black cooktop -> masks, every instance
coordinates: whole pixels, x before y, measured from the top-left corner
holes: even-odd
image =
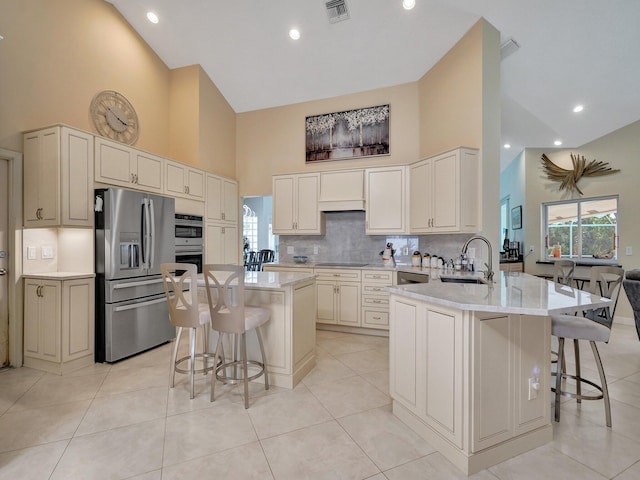
[[[369,264],[365,263],[360,263],[338,262],[331,262],[329,263],[318,263],[314,266],[321,267],[363,267]]]

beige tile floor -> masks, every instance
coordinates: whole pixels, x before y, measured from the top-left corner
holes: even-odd
[[[245,411],[239,389],[221,385],[216,402],[209,403],[208,376],[198,376],[195,400],[189,400],[187,377],[179,376],[175,389],[168,389],[169,344],[114,365],[99,364],[62,378],[25,368],[0,372],[0,479],[122,479],[155,480],[203,478],[230,479],[453,479],[466,477],[391,414],[388,390],[388,342],[385,338],[319,331],[317,338],[318,366],[293,390],[272,387],[267,393],[259,383],[251,386],[251,407]],[[554,438],[551,443],[471,476],[476,479],[606,479],[628,480],[640,478],[640,344],[632,326],[615,326],[610,344],[601,347],[603,361],[611,383],[613,429],[605,428],[602,402],[583,402],[581,406],[569,399],[563,399],[561,423],[554,423]],[[583,371],[595,372],[588,347],[583,347]],[[567,349],[568,359],[573,358],[570,344]]]

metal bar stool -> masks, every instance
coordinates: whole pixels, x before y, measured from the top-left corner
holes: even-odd
[[[600,295],[613,300],[613,306],[589,310],[581,315],[552,315],[552,335],[558,337],[558,366],[555,387],[551,389],[555,394],[555,421],[560,421],[560,396],[575,398],[579,404],[583,400],[595,400],[604,399],[606,425],[611,428],[611,420],[610,403],[606,379],[601,359],[595,342],[608,342],[618,297],[624,274],[624,270],[618,267],[596,266],[591,268],[591,279],[589,285],[589,293]],[[589,341],[596,363],[600,380],[600,385],[581,376],[580,367],[579,340],[585,340]],[[564,367],[564,342],[566,338],[574,339],[575,359],[576,357],[575,375],[566,374]],[[576,393],[562,390],[562,379],[571,378],[576,380]],[[601,393],[592,395],[584,395],[581,391],[581,383],[587,384],[597,389]]]
[[[161,265],[161,270],[169,312],[170,320],[177,330],[176,340],[172,352],[169,384],[172,389],[174,387],[175,373],[190,374],[190,398],[194,399],[194,378],[196,373],[206,373],[214,368],[218,361],[211,366],[208,365],[208,359],[216,355],[208,352],[208,344],[210,317],[208,305],[199,303],[197,292],[197,268],[195,264],[181,263],[167,263]],[[185,328],[189,329],[190,338],[189,345],[189,355],[177,359],[178,350],[182,333]],[[202,328],[203,349],[202,353],[196,353],[196,340],[198,328]],[[196,358],[203,358],[203,368],[195,369]],[[180,367],[184,362],[188,362],[188,369]],[[175,272],[184,272],[177,276]]]
[[[212,329],[219,332],[216,350],[216,357],[221,348],[223,334],[240,335],[241,360],[234,359],[217,366],[211,380],[211,401],[215,400],[215,384],[217,379],[227,384],[242,380],[244,384],[244,395],[245,409],[249,407],[248,390],[248,382],[264,375],[265,390],[269,389],[267,366],[263,342],[259,327],[265,324],[270,318],[269,310],[257,307],[248,307],[244,305],[244,270],[242,266],[213,264],[203,266],[203,270],[207,291]],[[261,352],[262,362],[247,359],[246,331],[255,330]],[[259,366],[259,371],[253,375],[249,375],[249,365]],[[227,375],[227,367],[233,367],[234,375]],[[237,376],[238,366],[242,376]]]

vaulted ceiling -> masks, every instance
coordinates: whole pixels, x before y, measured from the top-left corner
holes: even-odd
[[[419,80],[482,16],[501,32],[501,43],[513,38],[521,47],[501,61],[502,143],[510,143],[511,149],[501,149],[503,167],[525,147],[553,147],[555,140],[562,140],[562,147],[575,148],[640,118],[640,0],[416,0],[415,8],[405,11],[400,0],[346,0],[349,19],[335,23],[329,22],[325,0],[108,0],[114,5],[171,69],[199,63],[237,113],[391,86]],[[287,32],[295,26],[302,34],[298,41],[290,39]],[[161,19],[154,25],[145,18],[150,9]],[[579,115],[571,111],[577,103],[585,106]]]

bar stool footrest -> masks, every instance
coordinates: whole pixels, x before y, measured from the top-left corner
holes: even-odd
[[[216,379],[226,384],[234,384],[236,382],[244,380],[244,376],[240,377],[234,377],[218,373],[222,370],[223,371],[229,367],[238,366],[243,367],[244,363],[241,360],[220,364],[216,367]],[[247,365],[252,365],[260,367],[260,370],[255,374],[251,376],[247,377],[248,382],[258,378],[264,374],[265,367],[263,363],[253,360],[247,360]]]
[[[174,368],[176,372],[183,374],[190,374],[191,370],[178,367],[183,363],[191,360],[191,356],[187,355],[176,360]],[[212,365],[205,368],[194,369],[194,373],[207,373],[215,368],[221,364],[221,361],[217,361],[217,365]],[[196,359],[200,358],[204,359],[209,358],[215,358],[215,353],[196,353],[195,356]]]
[[[566,374],[562,374],[562,379],[570,378],[580,382],[591,386],[598,390],[601,393],[599,395],[593,394],[578,394],[573,392],[561,391],[559,395],[570,398],[574,398],[578,400],[599,400],[604,398],[603,391],[601,386],[587,379],[580,377],[579,379],[576,375]],[[555,393],[556,392],[556,388],[552,386],[551,391]],[[552,372],[552,376],[556,376],[556,372]]]

